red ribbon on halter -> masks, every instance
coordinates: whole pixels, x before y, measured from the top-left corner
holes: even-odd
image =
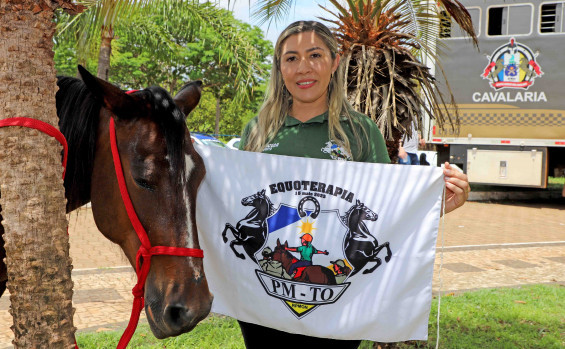
[[[170,255],[203,258],[203,251],[199,249],[177,247],[155,246],[151,246],[148,236],[136,214],[127,190],[117,146],[114,119],[110,118],[110,141],[115,170],[121,195],[130,221],[139,238],[141,245],[136,255],[136,272],[138,280],[132,291],[134,299],[130,321],[118,344],[117,349],[125,348],[129,342],[137,326],[141,311],[144,305],[144,286],[150,267],[151,257],[155,255]]]

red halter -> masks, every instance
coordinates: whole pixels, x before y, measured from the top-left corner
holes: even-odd
[[[130,321],[116,348],[121,349],[126,348],[137,326],[141,311],[144,305],[144,286],[150,267],[151,257],[154,255],[170,255],[203,258],[203,251],[199,249],[175,247],[155,246],[151,246],[148,236],[137,216],[127,190],[116,141],[116,135],[114,121],[111,117],[109,126],[111,148],[116,175],[121,195],[130,221],[139,238],[141,245],[136,255],[136,272],[138,280],[132,291],[134,299]],[[41,121],[29,118],[21,117],[17,117],[0,120],[0,127],[9,126],[19,126],[36,129],[44,133],[57,139],[64,146],[63,167],[66,168],[67,156],[67,143],[65,137],[53,126]],[[140,263],[143,257],[144,264]],[[62,173],[64,179],[65,172]],[[76,349],[78,347],[75,342]]]
[[[114,119],[110,118],[110,141],[115,170],[121,195],[129,218],[139,238],[141,245],[136,256],[136,271],[138,280],[132,291],[134,297],[134,301],[130,321],[116,348],[125,348],[134,333],[139,320],[140,313],[144,305],[144,287],[146,278],[150,268],[151,257],[154,255],[170,255],[203,258],[203,251],[199,249],[176,247],[152,246],[148,238],[147,234],[137,216],[128,193],[123,173],[116,141],[116,134],[115,130]],[[143,257],[143,263],[140,262]]]

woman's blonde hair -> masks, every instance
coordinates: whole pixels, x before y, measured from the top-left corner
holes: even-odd
[[[326,26],[316,21],[298,21],[289,25],[279,36],[276,43],[271,74],[264,101],[258,114],[258,123],[250,130],[244,150],[261,152],[270,141],[275,137],[289,112],[292,105],[292,98],[284,83],[280,69],[282,44],[291,36],[304,32],[314,32],[325,44],[329,48],[332,60],[335,60],[338,54],[338,47],[336,39]],[[340,117],[345,116],[352,122],[349,111],[352,108],[345,97],[343,64],[340,63],[336,71],[331,77],[328,88],[328,109],[329,139],[337,143],[351,155],[350,143],[343,128],[340,123]],[[351,127],[356,137],[355,127]],[[360,148],[362,143],[358,142]]]

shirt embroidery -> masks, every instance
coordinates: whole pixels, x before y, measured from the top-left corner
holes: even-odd
[[[279,145],[279,143],[270,143],[272,144],[267,144],[264,149],[264,151],[271,151],[273,149],[278,147]]]
[[[321,151],[330,155],[330,157],[334,160],[352,160],[351,156],[346,150],[330,141],[328,141],[322,149],[321,147]]]

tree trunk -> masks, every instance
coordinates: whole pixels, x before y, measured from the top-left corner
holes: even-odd
[[[220,100],[219,96],[217,99],[216,97],[216,108],[215,127],[215,134],[218,135],[219,133],[219,126],[221,115]]]
[[[65,201],[62,177],[61,154],[62,147],[56,140],[38,131],[20,127],[0,127],[0,184],[6,258],[11,305],[10,312],[13,317],[14,347],[19,348],[74,348],[74,335],[72,297],[71,265],[65,213]],[[54,8],[61,5],[71,7],[71,1],[17,0],[0,0],[0,76],[0,118],[17,117],[28,117],[38,119],[57,127],[57,118],[55,104],[56,83],[52,47],[52,38],[55,26],[52,21]]]
[[[107,81],[108,80],[110,64],[111,48],[111,44],[114,37],[114,33],[112,27],[103,27],[101,33],[101,43],[99,52],[98,67],[97,76],[102,79]]]
[[[173,76],[169,82],[168,81],[169,89],[169,93],[174,96],[178,91],[177,90],[178,86],[177,85],[177,78],[174,74]]]
[[[5,292],[7,279],[8,279],[6,266],[4,261],[6,256],[4,245],[5,245],[3,237],[4,233],[4,229],[2,223],[3,219],[1,213],[2,209],[0,205],[0,297]],[[0,193],[0,202],[1,200],[1,191]]]

